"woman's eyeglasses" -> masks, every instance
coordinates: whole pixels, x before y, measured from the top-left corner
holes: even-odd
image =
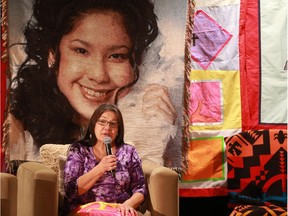
[[[113,128],[118,128],[119,124],[118,126],[118,122],[114,121],[110,121],[104,120],[99,119],[97,122],[99,125],[103,126],[107,126],[108,123],[110,127]]]

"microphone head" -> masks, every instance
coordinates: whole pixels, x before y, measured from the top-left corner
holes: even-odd
[[[107,136],[103,138],[105,139],[103,141],[105,145],[108,145],[112,143],[112,141],[111,137]]]

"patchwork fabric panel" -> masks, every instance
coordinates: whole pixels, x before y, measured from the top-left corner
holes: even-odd
[[[287,130],[271,130],[251,130],[240,133],[230,137],[225,138],[227,158],[228,168],[227,185],[229,194],[231,195],[230,206],[243,204],[260,205],[268,205],[273,204],[286,207],[287,203]]]

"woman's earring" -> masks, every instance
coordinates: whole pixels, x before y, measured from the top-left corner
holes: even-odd
[[[55,63],[51,61],[52,62],[48,62],[48,66],[49,68],[53,68]]]

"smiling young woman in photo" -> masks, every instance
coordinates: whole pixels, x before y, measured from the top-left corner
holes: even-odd
[[[10,113],[7,118],[9,123],[9,132],[10,160],[39,160],[39,148],[46,143],[70,143],[82,137],[85,132],[88,122],[93,112],[100,104],[107,103],[117,104],[118,100],[128,94],[131,88],[139,80],[139,72],[138,67],[141,63],[143,54],[150,44],[154,41],[158,34],[157,18],[154,12],[154,4],[147,0],[56,0],[34,0],[33,5],[33,15],[26,25],[24,30],[26,59],[19,67],[15,77],[11,80],[9,106]],[[147,92],[146,97],[151,92],[150,101],[155,97],[160,104],[152,104],[161,109],[150,109],[162,112],[174,121],[175,111],[167,91],[163,91],[162,87],[157,86]],[[15,44],[9,47],[17,45],[22,46],[24,44]],[[162,94],[156,94],[158,90]]]
[[[97,106],[106,102],[110,103],[114,103],[117,97],[123,97],[128,93],[129,89],[128,87],[118,95],[117,94],[121,88],[127,86],[134,81],[135,77],[134,71],[129,59],[132,59],[131,52],[133,46],[132,41],[127,33],[123,16],[117,12],[110,10],[103,12],[95,10],[93,13],[82,17],[74,30],[68,34],[63,36],[60,42],[59,49],[60,56],[59,63],[59,67],[57,71],[57,81],[60,91],[65,95],[76,112],[78,117],[77,121],[85,124],[90,117]],[[48,64],[53,65],[57,59],[52,50],[49,54]]]

